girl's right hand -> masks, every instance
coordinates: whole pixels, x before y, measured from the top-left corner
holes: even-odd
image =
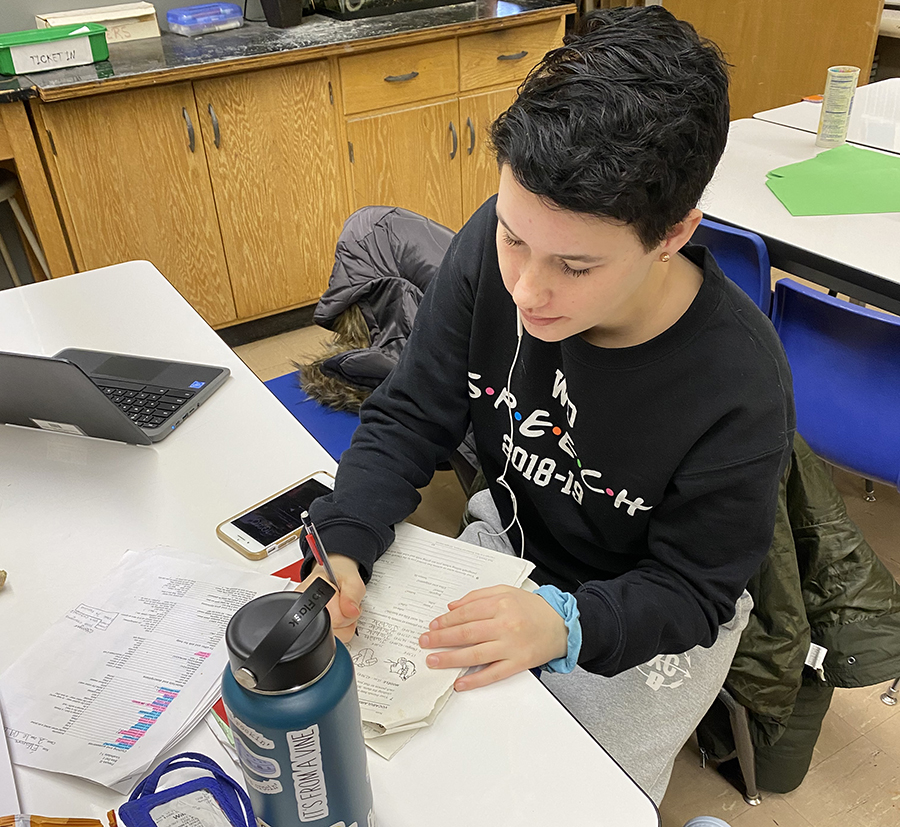
[[[360,606],[366,592],[366,587],[359,573],[357,562],[351,558],[338,554],[329,554],[329,560],[338,583],[331,583],[338,589],[338,593],[327,603],[335,637],[348,644],[356,632],[356,625],[361,613]],[[316,565],[305,580],[298,586],[297,591],[305,591],[316,576],[331,582],[323,567]]]

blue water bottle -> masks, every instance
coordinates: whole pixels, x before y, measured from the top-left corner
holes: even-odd
[[[317,578],[306,591],[264,595],[242,606],[228,624],[225,636],[230,664],[223,675],[222,694],[257,823],[270,827],[329,827],[341,823],[347,827],[374,827],[374,817],[357,692],[351,659],[345,646],[332,635],[330,617],[324,607],[335,592],[329,583]]]

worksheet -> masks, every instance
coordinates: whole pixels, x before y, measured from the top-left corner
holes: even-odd
[[[11,755],[15,764],[79,776],[118,790],[123,781],[135,780],[160,754],[205,714],[216,697],[227,658],[223,636],[229,619],[241,606],[259,595],[283,590],[291,584],[287,580],[253,573],[196,556],[168,549],[126,553],[121,562],[91,593],[75,599],[65,615],[52,626],[0,677],[0,696]]]
[[[429,669],[424,662],[427,652],[419,647],[418,639],[433,619],[447,611],[447,604],[474,590],[502,584],[519,587],[534,567],[531,562],[432,533],[408,524],[396,526],[396,540],[380,560],[368,585],[356,636],[348,646],[355,668],[365,735],[370,746],[386,757],[407,742],[416,729],[428,726],[452,694],[453,683],[466,669]],[[392,737],[379,746],[380,736],[395,736],[405,732],[411,733],[405,737]]]

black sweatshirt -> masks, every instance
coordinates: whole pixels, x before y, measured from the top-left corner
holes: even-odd
[[[511,495],[497,481],[512,450],[505,479],[516,495],[526,557],[536,564],[534,579],[576,594],[584,639],[578,664],[591,671],[610,676],[661,655],[713,644],[719,625],[733,618],[735,602],[771,545],[780,476],[789,456],[795,424],[789,368],[773,326],[747,296],[724,276],[705,247],[689,246],[681,252],[704,271],[702,286],[686,313],[666,331],[644,344],[615,350],[596,347],[578,336],[548,344],[524,333],[509,388],[507,382],[517,343],[515,305],[502,283],[497,260],[495,198],[478,210],[455,238],[420,307],[413,332],[397,367],[362,408],[361,424],[340,463],[334,494],[315,501],[310,512],[329,550],[358,559],[364,579],[393,538],[393,525],[407,517],[419,503],[418,491],[461,441],[471,420],[481,463],[505,526],[512,520]],[[521,544],[517,526],[508,534],[515,549]]]

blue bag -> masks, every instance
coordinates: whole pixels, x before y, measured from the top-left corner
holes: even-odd
[[[186,823],[200,823],[207,827],[257,827],[249,797],[240,785],[223,771],[212,759],[197,753],[183,753],[161,762],[135,789],[127,802],[119,807],[118,816],[127,827],[169,827],[189,815]],[[195,768],[211,773],[157,792],[157,787],[163,775],[172,770]]]

